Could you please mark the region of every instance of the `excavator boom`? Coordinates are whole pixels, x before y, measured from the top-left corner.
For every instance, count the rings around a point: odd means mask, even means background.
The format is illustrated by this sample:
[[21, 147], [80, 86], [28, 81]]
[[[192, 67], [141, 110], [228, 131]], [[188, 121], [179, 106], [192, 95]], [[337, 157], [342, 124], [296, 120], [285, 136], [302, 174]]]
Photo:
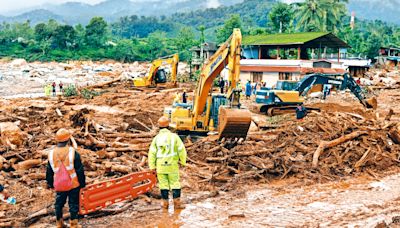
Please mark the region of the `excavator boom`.
[[[214, 130], [218, 125], [219, 138], [245, 138], [251, 123], [251, 112], [240, 107], [240, 91], [236, 88], [239, 80], [240, 70], [240, 63], [242, 35], [239, 29], [234, 29], [233, 33], [225, 43], [223, 43], [213, 56], [203, 65], [194, 95], [193, 105], [189, 105], [185, 104], [181, 107], [175, 104], [174, 107], [170, 107], [166, 108], [165, 113], [171, 120], [170, 127], [179, 132], [200, 133], [206, 133]], [[229, 87], [226, 95], [212, 95], [212, 87], [215, 79], [225, 68], [229, 74], [228, 81]]]

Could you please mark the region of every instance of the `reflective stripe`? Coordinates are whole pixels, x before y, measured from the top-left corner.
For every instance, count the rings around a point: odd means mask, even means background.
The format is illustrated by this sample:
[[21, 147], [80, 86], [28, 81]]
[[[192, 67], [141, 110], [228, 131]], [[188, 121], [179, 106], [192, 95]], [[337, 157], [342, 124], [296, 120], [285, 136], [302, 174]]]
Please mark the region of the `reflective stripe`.
[[[69, 147], [68, 158], [69, 156], [69, 165], [64, 167], [66, 168], [66, 170], [70, 171], [74, 169], [74, 162], [73, 164], [74, 156], [74, 152], [75, 152], [73, 148], [71, 147]], [[59, 168], [55, 168], [54, 159], [54, 149], [50, 151], [49, 156], [49, 161], [50, 165], [53, 170], [54, 173], [58, 172]], [[62, 163], [64, 162], [60, 160], [61, 164]]]
[[[168, 137], [169, 135], [171, 139], [169, 146], [168, 144], [167, 144], [159, 146], [158, 144], [157, 147], [157, 158], [167, 158], [177, 156], [177, 152], [176, 154], [174, 147], [175, 147], [175, 142], [174, 138], [172, 134], [164, 134], [157, 136], [156, 143], [157, 145], [160, 141], [164, 144], [165, 143], [167, 143]], [[165, 146], [165, 147], [169, 148], [169, 152], [165, 153], [162, 153], [163, 151], [161, 146]]]
[[55, 173], [58, 172], [59, 169], [54, 167], [54, 159], [53, 161], [54, 153], [54, 149], [50, 151], [49, 156], [49, 162], [54, 173], [55, 171]]
[[66, 169], [70, 171], [70, 170], [74, 169], [74, 163], [73, 165], [74, 155], [74, 149], [71, 147], [69, 147], [69, 166], [66, 166]]

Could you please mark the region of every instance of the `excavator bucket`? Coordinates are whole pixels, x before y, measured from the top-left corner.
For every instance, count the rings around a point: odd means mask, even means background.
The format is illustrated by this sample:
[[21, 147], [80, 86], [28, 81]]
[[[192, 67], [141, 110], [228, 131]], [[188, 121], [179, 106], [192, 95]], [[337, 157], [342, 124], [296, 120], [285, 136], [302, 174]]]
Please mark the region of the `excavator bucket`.
[[378, 105], [378, 103], [376, 97], [373, 97], [365, 100], [366, 104], [367, 109], [368, 108], [371, 108], [375, 110], [377, 109]]
[[251, 113], [249, 110], [245, 109], [232, 108], [224, 106], [219, 107], [219, 121], [218, 119], [219, 127], [219, 139], [226, 138], [246, 138], [251, 122]]
[[134, 198], [151, 190], [155, 185], [157, 181], [155, 171], [148, 171], [146, 172], [139, 172], [130, 174], [116, 179], [104, 181], [99, 183], [91, 184], [80, 190], [80, 209], [79, 214], [84, 215], [97, 211], [115, 203]]

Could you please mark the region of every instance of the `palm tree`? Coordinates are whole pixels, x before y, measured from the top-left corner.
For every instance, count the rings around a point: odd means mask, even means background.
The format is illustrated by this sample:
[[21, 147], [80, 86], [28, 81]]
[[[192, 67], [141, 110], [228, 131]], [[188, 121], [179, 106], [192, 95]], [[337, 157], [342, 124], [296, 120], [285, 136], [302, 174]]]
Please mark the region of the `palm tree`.
[[316, 29], [317, 30], [322, 30], [323, 24], [324, 12], [325, 12], [323, 8], [321, 7], [320, 0], [306, 0], [305, 2], [301, 3], [296, 3], [295, 13], [295, 17], [297, 20], [297, 29], [299, 29], [303, 31], [308, 31]]
[[302, 3], [296, 3], [295, 16], [297, 20], [297, 29], [304, 31], [336, 31], [339, 24], [342, 16], [346, 14], [346, 7], [345, 3], [349, 0], [307, 0]]

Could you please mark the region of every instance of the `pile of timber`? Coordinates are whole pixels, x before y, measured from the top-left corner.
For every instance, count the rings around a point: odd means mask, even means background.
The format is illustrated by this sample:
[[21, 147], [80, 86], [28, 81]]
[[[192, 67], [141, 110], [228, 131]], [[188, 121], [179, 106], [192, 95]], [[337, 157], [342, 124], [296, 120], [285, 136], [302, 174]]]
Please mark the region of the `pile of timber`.
[[270, 131], [254, 132], [249, 135], [246, 141], [232, 149], [226, 149], [226, 144], [209, 138], [204, 139], [189, 145], [189, 151], [190, 163], [188, 168], [190, 175], [197, 181], [191, 184], [204, 189], [210, 188], [229, 189], [238, 187], [238, 183], [249, 183], [249, 181], [263, 181], [267, 182], [272, 179], [294, 176], [304, 179], [331, 180], [361, 172], [366, 172], [374, 175], [374, 171], [386, 169], [399, 164], [400, 150], [399, 142], [400, 125], [390, 121], [390, 111], [386, 118], [369, 118], [357, 114], [336, 112], [332, 113], [323, 112], [310, 114], [304, 121], [288, 123], [284, 126]]

